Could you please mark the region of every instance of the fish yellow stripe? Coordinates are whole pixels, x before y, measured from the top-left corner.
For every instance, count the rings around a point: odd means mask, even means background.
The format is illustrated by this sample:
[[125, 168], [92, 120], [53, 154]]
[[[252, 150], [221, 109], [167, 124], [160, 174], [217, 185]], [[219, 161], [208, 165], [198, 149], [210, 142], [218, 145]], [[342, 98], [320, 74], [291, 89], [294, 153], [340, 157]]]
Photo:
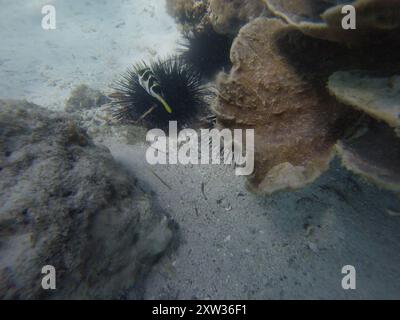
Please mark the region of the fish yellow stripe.
[[159, 100], [163, 105], [167, 112], [171, 114], [173, 111], [172, 109], [168, 104], [161, 96], [157, 95]]

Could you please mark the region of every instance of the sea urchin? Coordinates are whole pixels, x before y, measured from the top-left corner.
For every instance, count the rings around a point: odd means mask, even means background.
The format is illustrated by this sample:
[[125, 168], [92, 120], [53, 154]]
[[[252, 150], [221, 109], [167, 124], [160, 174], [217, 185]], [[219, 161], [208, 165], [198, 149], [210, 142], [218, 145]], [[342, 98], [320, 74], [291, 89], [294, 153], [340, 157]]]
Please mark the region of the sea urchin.
[[185, 33], [181, 45], [180, 53], [187, 63], [194, 65], [201, 73], [205, 77], [211, 79], [220, 71], [231, 69], [230, 52], [233, 40], [227, 36], [216, 33], [211, 27], [208, 27], [203, 30]]
[[206, 104], [204, 99], [207, 94], [207, 90], [201, 83], [201, 75], [194, 67], [178, 56], [174, 56], [163, 60], [157, 60], [148, 64], [144, 62], [138, 63], [128, 70], [114, 86], [115, 93], [110, 96], [113, 98], [113, 104], [116, 108], [115, 117], [120, 120], [126, 120], [140, 122], [150, 128], [158, 128], [163, 129], [168, 127], [169, 121], [177, 121], [180, 128], [188, 126], [196, 117]]

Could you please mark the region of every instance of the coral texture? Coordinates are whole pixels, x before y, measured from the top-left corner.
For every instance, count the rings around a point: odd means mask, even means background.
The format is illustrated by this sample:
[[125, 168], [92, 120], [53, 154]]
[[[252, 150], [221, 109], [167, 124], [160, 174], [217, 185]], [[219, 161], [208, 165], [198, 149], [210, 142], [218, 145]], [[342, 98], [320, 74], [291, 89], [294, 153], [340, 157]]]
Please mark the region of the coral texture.
[[343, 165], [350, 170], [362, 176], [381, 187], [398, 192], [400, 192], [400, 140], [389, 127], [382, 123], [374, 122], [369, 125], [368, 131], [361, 135], [349, 140], [343, 140], [338, 143], [337, 148], [339, 155], [341, 156]]
[[170, 16], [174, 17], [176, 21], [180, 24], [184, 31], [193, 31], [202, 29], [203, 26], [209, 24], [209, 20], [207, 14], [209, 5], [208, 0], [166, 0], [167, 11]]
[[268, 11], [265, 4], [260, 0], [250, 0], [246, 1], [240, 0], [210, 0], [210, 7], [209, 14], [211, 23], [217, 33], [228, 35], [235, 36], [243, 25], [244, 26], [247, 22], [263, 15], [267, 15]]
[[[299, 188], [314, 180], [327, 169], [334, 154], [334, 150], [338, 150], [345, 166], [379, 184], [396, 190], [396, 174], [390, 183], [385, 183], [382, 172], [385, 165], [399, 163], [395, 152], [389, 156], [387, 151], [399, 135], [399, 112], [398, 79], [400, 72], [400, 63], [397, 58], [400, 48], [400, 2], [396, 0], [285, 0], [237, 1], [209, 0], [207, 14], [209, 22], [217, 32], [234, 36], [243, 23], [249, 22], [239, 30], [230, 52], [232, 68], [229, 74], [221, 73], [217, 79], [218, 96], [214, 106], [219, 126], [227, 128], [255, 128], [256, 139], [255, 172], [249, 180], [252, 190], [269, 193], [280, 190]], [[371, 134], [386, 138], [385, 152], [370, 157], [356, 147]], [[357, 29], [345, 31], [342, 26], [343, 13], [342, 9], [345, 4], [352, 4], [356, 10]], [[372, 169], [375, 161], [380, 170], [376, 175]], [[387, 172], [394, 173], [396, 166], [390, 165]], [[380, 157], [388, 156], [391, 160], [380, 162]], [[370, 139], [370, 149], [373, 143], [378, 143], [379, 139]], [[386, 122], [391, 127], [379, 123], [375, 119]], [[367, 166], [370, 173], [364, 176]]]
[[90, 88], [86, 85], [82, 84], [74, 88], [69, 99], [66, 101], [65, 110], [67, 112], [73, 112], [85, 110], [99, 107], [111, 101], [103, 94], [100, 91]]
[[328, 168], [336, 142], [347, 136], [361, 116], [361, 112], [345, 106], [338, 100], [330, 96], [325, 86], [330, 75], [340, 68], [347, 69], [359, 68], [371, 71], [378, 65], [385, 70], [393, 69], [397, 62], [392, 53], [396, 48], [374, 46], [374, 54], [365, 56], [363, 49], [353, 49], [322, 40], [310, 38], [299, 31], [296, 26], [288, 25], [278, 19], [258, 18], [242, 28], [232, 47], [231, 56], [233, 67], [229, 75], [221, 74], [218, 82], [219, 94], [215, 109], [220, 125], [229, 128], [256, 128], [256, 159], [254, 176], [250, 180], [253, 190], [269, 193], [280, 190], [298, 188], [313, 181]]
[[296, 188], [312, 181], [327, 169], [332, 156], [332, 149], [341, 132], [341, 119], [346, 113], [340, 105], [326, 93], [323, 86], [310, 83], [313, 79], [307, 80], [297, 73], [288, 59], [280, 54], [279, 41], [286, 42], [286, 37], [304, 37], [289, 27], [279, 20], [260, 18], [245, 26], [234, 43], [231, 54], [234, 67], [229, 75], [221, 75], [218, 84], [220, 92], [216, 109], [219, 122], [222, 126], [230, 128], [255, 128], [255, 136], [256, 159], [255, 173], [251, 180], [252, 187], [268, 193], [287, 188]]
[[367, 72], [357, 71], [352, 71], [348, 72], [336, 72], [329, 78], [328, 87], [331, 93], [335, 95], [338, 99], [344, 103], [352, 106], [365, 112], [371, 116], [384, 121], [395, 128], [400, 126], [400, 76], [396, 75], [388, 77], [374, 75]]
[[[316, 0], [264, 0], [271, 12], [280, 17], [290, 24], [295, 26], [304, 33], [313, 37], [327, 40], [352, 44], [361, 44], [373, 42], [378, 42], [399, 40], [400, 20], [400, 3], [396, 0], [358, 0], [354, 1]], [[357, 26], [355, 30], [345, 30], [342, 26], [342, 20], [344, 16], [342, 9], [344, 4], [350, 4], [355, 7]]]
[[167, 11], [178, 23], [184, 31], [201, 31], [211, 26], [218, 34], [234, 37], [242, 27], [248, 22], [260, 16], [271, 16], [269, 11], [263, 0], [208, 0], [167, 0]]

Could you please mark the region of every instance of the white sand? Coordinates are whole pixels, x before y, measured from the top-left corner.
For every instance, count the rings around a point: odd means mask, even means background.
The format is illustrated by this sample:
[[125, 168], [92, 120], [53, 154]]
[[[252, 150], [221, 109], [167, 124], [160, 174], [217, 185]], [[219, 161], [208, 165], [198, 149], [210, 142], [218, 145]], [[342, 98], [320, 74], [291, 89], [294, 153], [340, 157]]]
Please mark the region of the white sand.
[[[400, 263], [400, 218], [388, 215], [386, 208], [400, 208], [399, 200], [391, 194], [371, 186], [334, 164], [331, 170], [311, 186], [299, 191], [278, 194], [271, 197], [256, 196], [246, 191], [243, 178], [237, 177], [229, 166], [216, 166], [148, 165], [144, 158], [145, 147], [120, 145], [114, 143], [109, 146], [116, 160], [129, 168], [140, 180], [144, 188], [155, 191], [161, 205], [179, 225], [180, 246], [158, 264], [148, 279], [145, 298], [152, 299], [343, 299], [400, 298], [400, 280], [398, 267]], [[342, 267], [349, 264], [355, 266], [357, 271], [357, 291], [346, 291], [341, 288]]]
[[[85, 83], [92, 87], [107, 91], [114, 79], [130, 65], [136, 61], [163, 56], [173, 53], [179, 37], [174, 20], [165, 14], [164, 0], [52, 0], [14, 0], [0, 0], [0, 40], [0, 98], [25, 98], [35, 103], [52, 108], [62, 108], [65, 100], [74, 86], [80, 83]], [[44, 4], [53, 4], [56, 9], [57, 29], [45, 31], [41, 26], [42, 15], [40, 10]]]
[[[221, 166], [170, 166], [150, 167], [144, 160], [144, 147], [121, 145], [112, 141], [107, 144], [116, 159], [131, 170], [142, 182], [143, 187], [155, 191], [161, 205], [180, 226], [180, 244], [177, 250], [162, 259], [148, 279], [145, 294], [146, 298], [331, 298], [400, 298], [400, 218], [389, 215], [387, 209], [399, 211], [400, 201], [393, 195], [366, 184], [336, 165], [314, 185], [297, 192], [279, 194], [272, 197], [256, 197], [245, 190], [243, 178], [235, 177], [231, 169]], [[62, 108], [71, 88], [80, 83], [108, 92], [109, 85], [127, 66], [135, 61], [173, 53], [179, 35], [173, 22], [165, 13], [163, 0], [97, 0], [19, 1], [2, 0], [0, 26], [0, 98], [24, 98], [50, 108]], [[58, 26], [57, 31], [42, 31], [40, 6], [50, 2], [56, 6]], [[341, 287], [341, 268], [348, 263], [357, 268], [357, 291], [344, 291]], [[150, 169], [160, 176], [171, 188], [160, 182]]]

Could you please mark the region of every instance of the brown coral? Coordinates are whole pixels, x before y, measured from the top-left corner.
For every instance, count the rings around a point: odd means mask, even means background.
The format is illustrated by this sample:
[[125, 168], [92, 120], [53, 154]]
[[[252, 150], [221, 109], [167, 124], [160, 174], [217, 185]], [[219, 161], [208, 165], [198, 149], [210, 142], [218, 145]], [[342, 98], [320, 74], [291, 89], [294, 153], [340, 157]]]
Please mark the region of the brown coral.
[[[342, 42], [352, 44], [362, 44], [374, 42], [395, 41], [399, 41], [400, 19], [400, 2], [397, 0], [367, 0], [345, 1], [345, 4], [349, 4], [353, 5], [356, 11], [356, 17], [357, 25], [355, 30], [345, 30], [342, 26], [342, 19], [346, 16], [342, 13], [343, 1], [317, 0], [265, 0], [268, 7], [273, 13], [293, 25], [306, 34], [318, 38], [338, 42]], [[335, 5], [337, 2], [342, 4]]]
[[282, 189], [300, 187], [316, 179], [328, 166], [333, 154], [333, 146], [347, 133], [362, 115], [343, 105], [329, 94], [325, 86], [330, 75], [340, 68], [347, 70], [356, 68], [374, 70], [377, 65], [388, 70], [398, 67], [393, 52], [398, 52], [398, 47], [382, 46], [373, 47], [374, 53], [367, 56], [362, 49], [351, 49], [331, 42], [309, 38], [294, 27], [276, 19], [258, 18], [242, 28], [232, 47], [231, 56], [233, 67], [230, 75], [220, 75], [218, 85], [220, 92], [215, 110], [221, 125], [230, 128], [255, 128], [256, 139], [255, 172], [250, 180], [252, 188], [269, 193]]
[[341, 156], [343, 165], [350, 170], [364, 177], [382, 187], [399, 192], [400, 188], [400, 140], [394, 133], [394, 131], [383, 123], [374, 121], [369, 126], [368, 131], [364, 134], [358, 137], [348, 140], [340, 141], [337, 146], [338, 153]]
[[371, 116], [384, 121], [395, 128], [400, 126], [400, 75], [395, 75], [387, 77], [374, 75], [367, 72], [359, 71], [353, 71], [349, 72], [336, 72], [329, 78], [328, 87], [331, 93], [335, 95], [340, 101], [363, 111]]
[[281, 53], [280, 42], [288, 44], [288, 40], [301, 43], [305, 36], [278, 20], [259, 18], [245, 26], [241, 31], [232, 48], [231, 57], [234, 66], [230, 75], [221, 75], [218, 84], [220, 92], [216, 111], [221, 125], [230, 128], [255, 128], [255, 172], [250, 181], [253, 188], [268, 193], [287, 188], [296, 188], [312, 181], [327, 169], [332, 156], [333, 147], [341, 133], [343, 117], [346, 113], [336, 101], [330, 98], [322, 85], [315, 82], [313, 86], [310, 81], [315, 79], [306, 79], [297, 73], [295, 69]]
[[[230, 128], [255, 128], [256, 142], [255, 171], [249, 182], [253, 189], [269, 193], [283, 189], [298, 188], [316, 179], [329, 165], [336, 143], [346, 166], [355, 171], [362, 172], [360, 163], [368, 163], [370, 169], [377, 160], [376, 167], [382, 167], [384, 163], [374, 156], [368, 157], [343, 138], [360, 131], [355, 130], [361, 119], [372, 121], [369, 116], [385, 121], [395, 128], [390, 134], [395, 140], [395, 132], [400, 135], [398, 112], [397, 77], [400, 71], [400, 63], [395, 56], [400, 50], [400, 0], [360, 0], [352, 1], [330, 0], [263, 0], [268, 10], [263, 11], [259, 1], [253, 0], [242, 1], [210, 0], [206, 19], [218, 33], [234, 35], [242, 24], [251, 21], [240, 30], [231, 50], [232, 69], [229, 75], [221, 74], [217, 83], [219, 94], [215, 106], [219, 126]], [[357, 30], [346, 30], [342, 28], [343, 4], [353, 4], [357, 14]], [[387, 79], [358, 79], [353, 70], [364, 70], [364, 74], [385, 75]], [[271, 14], [281, 19], [253, 18]], [[339, 75], [344, 83], [337, 82]], [[371, 179], [377, 182], [381, 178]]]
[[290, 24], [294, 25], [298, 25], [305, 22], [314, 23], [322, 23], [321, 14], [331, 7], [336, 4], [335, 1], [315, 0], [264, 0], [269, 9], [277, 16], [282, 18]]
[[394, 130], [384, 123], [385, 122], [397, 130], [397, 134], [400, 126], [400, 97], [399, 93], [400, 79], [398, 75], [386, 77], [376, 75], [363, 71], [353, 71], [349, 72], [336, 72], [329, 78], [328, 88], [340, 101], [360, 110], [375, 118], [376, 120], [367, 117], [367, 123], [359, 130], [359, 134], [351, 139], [340, 141], [337, 146], [337, 150], [345, 167], [382, 187], [396, 191], [400, 191], [400, 141]]

